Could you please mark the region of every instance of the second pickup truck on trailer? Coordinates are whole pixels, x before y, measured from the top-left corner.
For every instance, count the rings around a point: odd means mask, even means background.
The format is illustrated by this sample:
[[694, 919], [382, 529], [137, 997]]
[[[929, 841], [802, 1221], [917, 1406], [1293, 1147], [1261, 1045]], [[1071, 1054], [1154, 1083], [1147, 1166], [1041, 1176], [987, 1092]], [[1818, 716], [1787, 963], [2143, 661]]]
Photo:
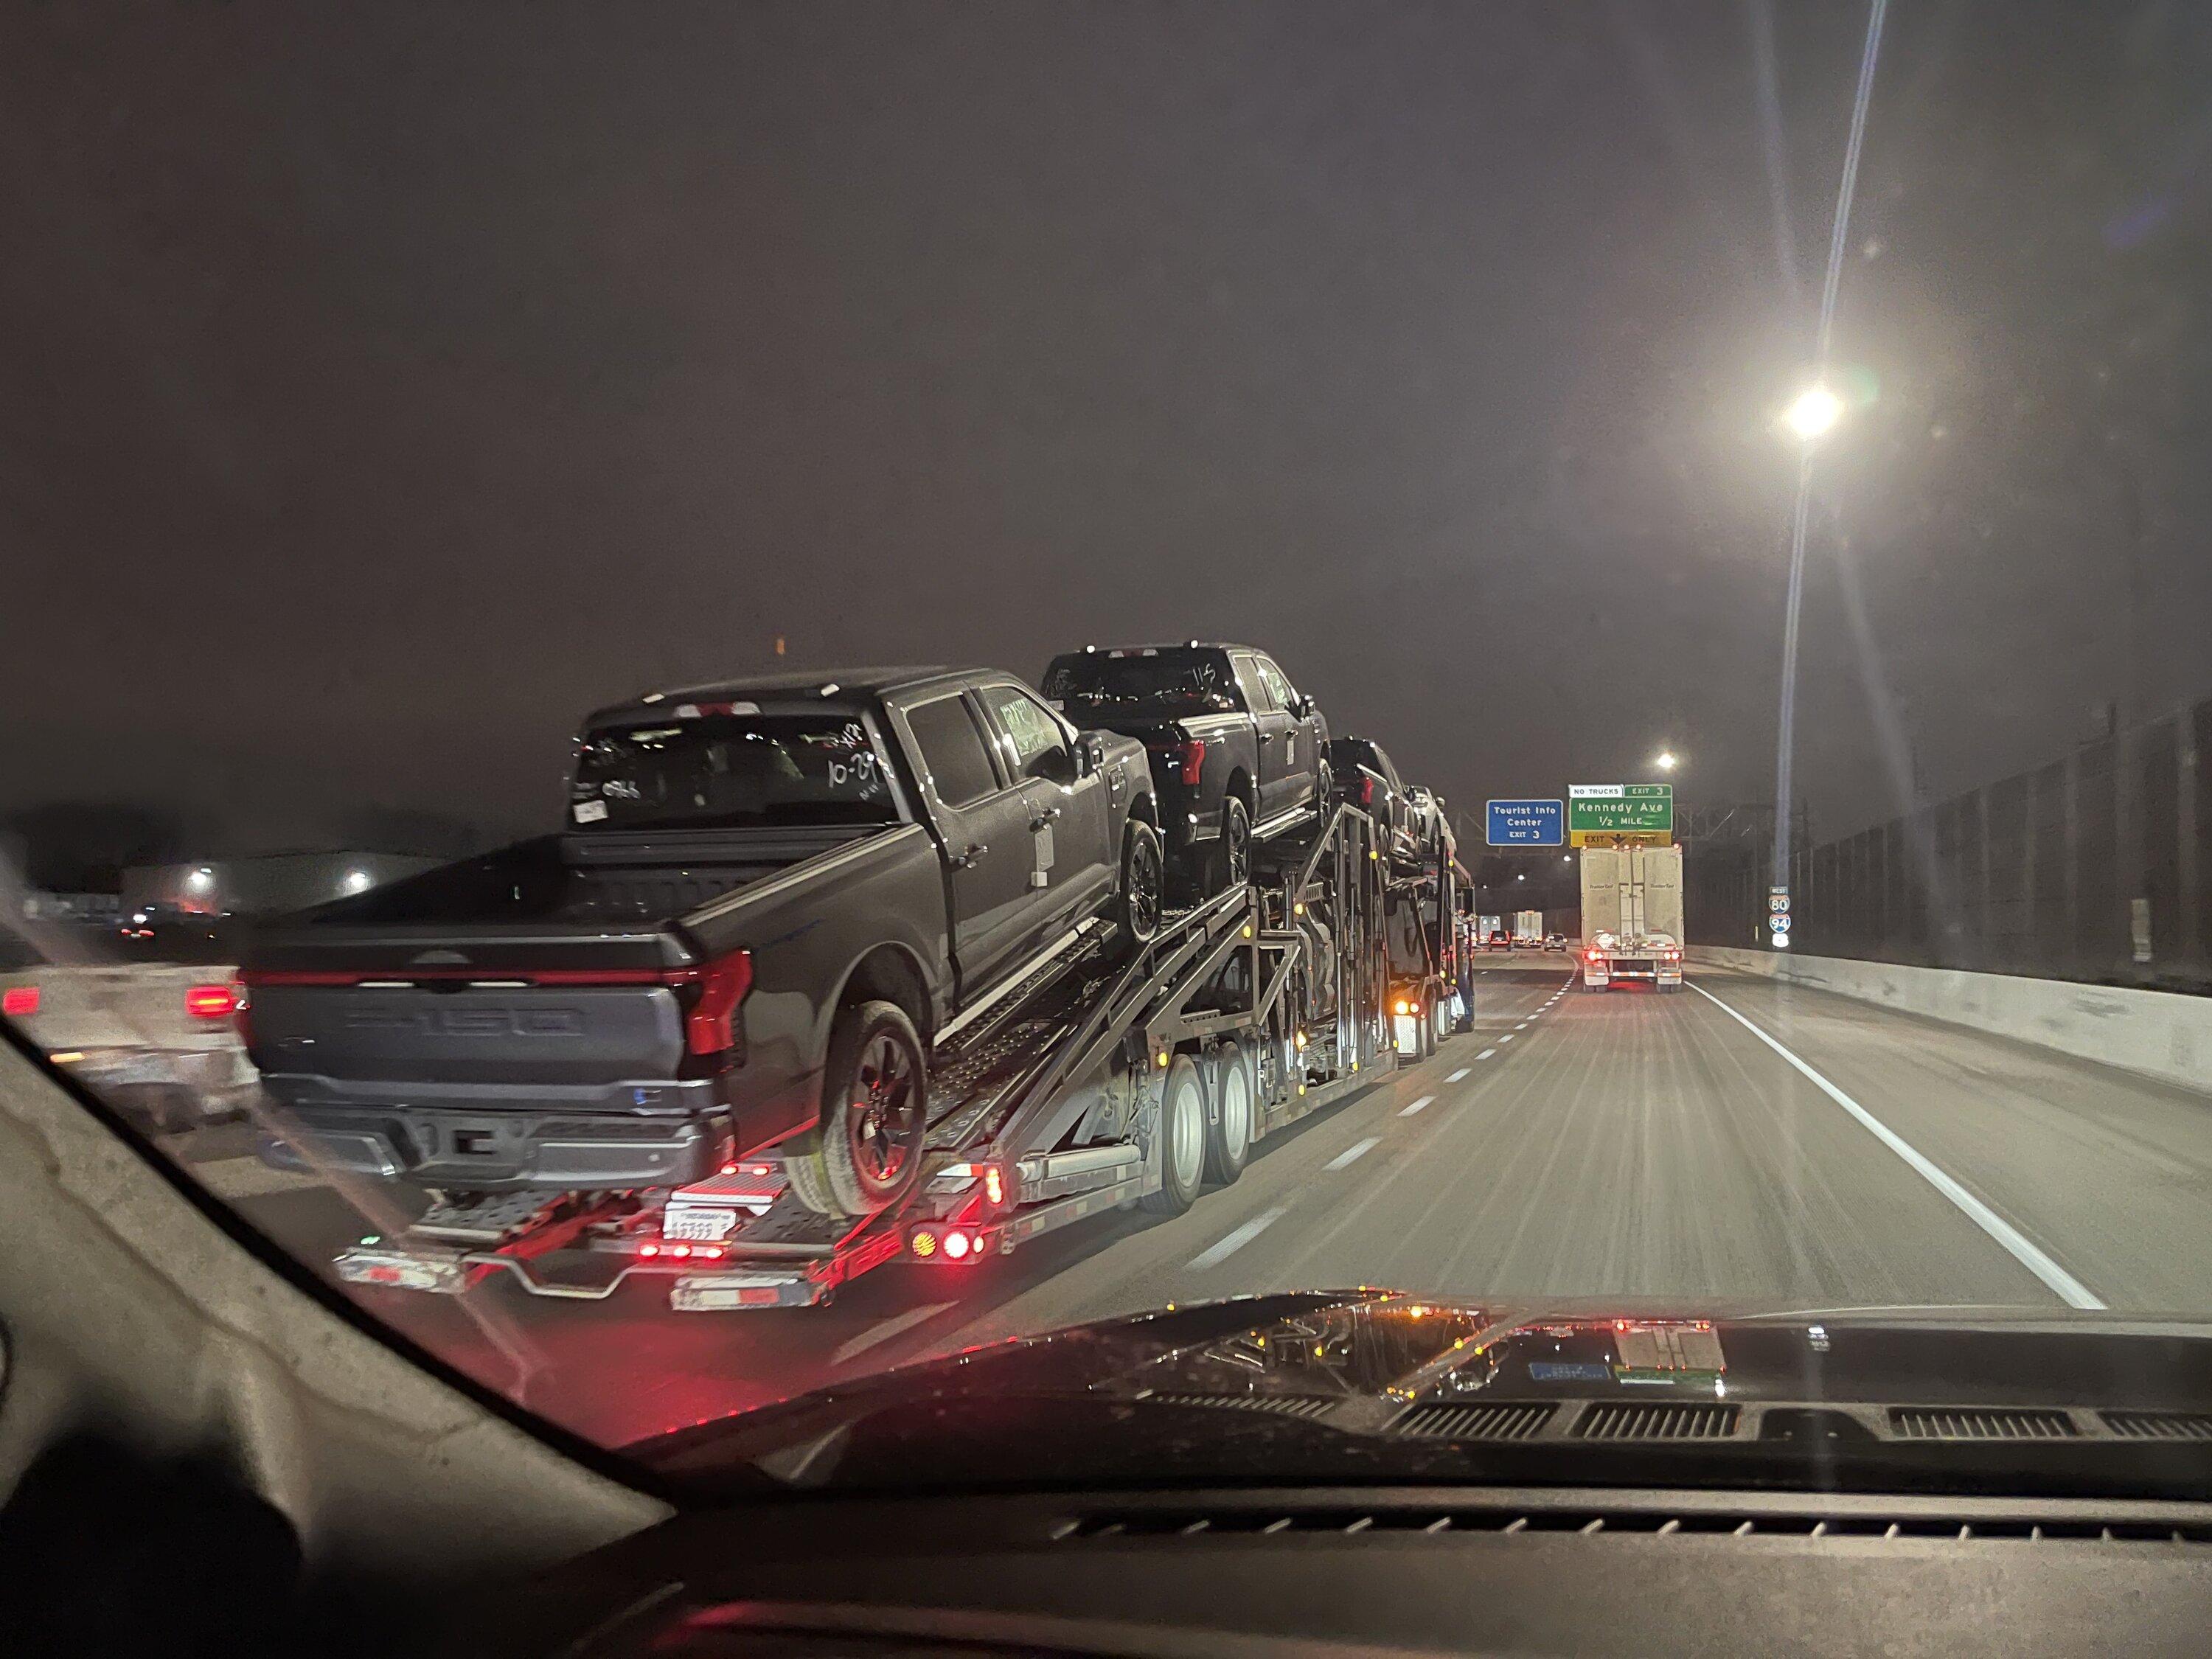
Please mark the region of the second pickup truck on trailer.
[[591, 715], [578, 741], [566, 830], [325, 907], [263, 934], [246, 962], [250, 1052], [288, 1125], [264, 1158], [475, 1194], [681, 1187], [775, 1144], [793, 1198], [823, 1216], [860, 1218], [899, 1201], [919, 1178], [935, 1051], [1081, 938], [1103, 911], [1133, 942], [1149, 942], [1160, 927], [1163, 861], [1153, 790], [1142, 745], [1109, 732], [1078, 733], [1013, 676], [990, 670], [907, 670], [766, 678], [650, 696]]

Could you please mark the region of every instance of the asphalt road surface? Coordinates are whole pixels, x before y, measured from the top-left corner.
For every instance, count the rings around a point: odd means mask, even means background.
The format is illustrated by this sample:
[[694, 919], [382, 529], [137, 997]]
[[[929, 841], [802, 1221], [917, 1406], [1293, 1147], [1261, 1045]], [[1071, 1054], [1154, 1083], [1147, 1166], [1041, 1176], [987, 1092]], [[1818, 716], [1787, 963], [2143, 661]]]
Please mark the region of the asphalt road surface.
[[[1808, 989], [1715, 970], [1695, 971], [1680, 992], [1583, 990], [1556, 955], [1486, 958], [1475, 1033], [1261, 1145], [1241, 1180], [1171, 1220], [1120, 1212], [1061, 1231], [1010, 1256], [957, 1268], [891, 1266], [860, 1280], [824, 1310], [678, 1316], [635, 1282], [603, 1304], [543, 1301], [498, 1279], [454, 1298], [362, 1290], [365, 1305], [489, 1384], [593, 1440], [617, 1444], [873, 1370], [1083, 1320], [1242, 1292], [1372, 1284], [1431, 1294], [1519, 1298], [1617, 1297], [1698, 1309], [1991, 1304], [2212, 1310], [2212, 1097]], [[257, 1173], [234, 1153], [204, 1167], [273, 1238], [315, 1262], [374, 1226], [330, 1189]]]

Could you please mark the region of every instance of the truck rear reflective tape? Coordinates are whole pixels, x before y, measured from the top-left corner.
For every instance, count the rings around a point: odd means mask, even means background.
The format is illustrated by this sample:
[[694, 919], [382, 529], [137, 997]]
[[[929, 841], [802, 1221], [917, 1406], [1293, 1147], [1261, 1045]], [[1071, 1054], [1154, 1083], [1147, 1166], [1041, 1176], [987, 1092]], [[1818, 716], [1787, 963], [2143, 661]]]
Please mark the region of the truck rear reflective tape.
[[40, 990], [36, 985], [10, 987], [0, 993], [0, 1014], [20, 1018], [37, 1014], [40, 1003]]

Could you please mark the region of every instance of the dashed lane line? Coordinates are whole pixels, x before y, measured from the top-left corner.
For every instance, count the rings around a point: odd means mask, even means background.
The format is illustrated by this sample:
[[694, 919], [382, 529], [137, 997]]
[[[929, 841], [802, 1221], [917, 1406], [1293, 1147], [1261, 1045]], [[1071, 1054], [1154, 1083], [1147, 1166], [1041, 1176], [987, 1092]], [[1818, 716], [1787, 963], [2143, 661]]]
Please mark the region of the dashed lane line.
[[1379, 1143], [1379, 1137], [1369, 1137], [1351, 1146], [1324, 1165], [1325, 1170], [1331, 1171], [1340, 1170], [1347, 1167]]
[[1188, 1264], [1192, 1269], [1203, 1269], [1217, 1266], [1249, 1243], [1285, 1212], [1285, 1206], [1278, 1206], [1263, 1212], [1240, 1225], [1208, 1249], [1192, 1259]]
[[1497, 1051], [1495, 1048], [1483, 1049], [1476, 1057], [1478, 1060], [1486, 1060], [1493, 1057]]
[[2102, 1310], [2106, 1304], [2005, 1219], [1814, 1068], [1741, 1012], [1692, 982], [1689, 987], [1734, 1018], [1871, 1132], [2064, 1301], [2076, 1309]]
[[1446, 1080], [1450, 1083], [1455, 1083], [1462, 1080], [1470, 1074], [1470, 1068], [1462, 1066], [1448, 1074]]
[[[1414, 1100], [1398, 1113], [1401, 1117], [1409, 1117], [1417, 1114], [1433, 1103], [1435, 1096], [1427, 1094]], [[1465, 1072], [1453, 1074], [1455, 1078], [1464, 1076]]]

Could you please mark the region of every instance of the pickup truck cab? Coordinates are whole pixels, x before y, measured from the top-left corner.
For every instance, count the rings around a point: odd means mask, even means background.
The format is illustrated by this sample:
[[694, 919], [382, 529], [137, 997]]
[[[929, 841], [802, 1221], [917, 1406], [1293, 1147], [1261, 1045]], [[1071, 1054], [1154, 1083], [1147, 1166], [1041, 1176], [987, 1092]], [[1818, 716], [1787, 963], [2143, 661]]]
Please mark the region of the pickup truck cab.
[[1139, 740], [1150, 756], [1171, 877], [1179, 890], [1194, 896], [1215, 892], [1249, 879], [1249, 844], [1301, 820], [1331, 799], [1327, 724], [1311, 697], [1297, 691], [1270, 655], [1249, 647], [1194, 641], [1182, 644], [1085, 648], [1056, 656], [1048, 667], [1042, 686], [1054, 707], [1079, 728], [1117, 732]]
[[934, 1047], [1062, 951], [1102, 912], [1140, 940], [1158, 930], [1163, 866], [1152, 787], [1139, 744], [1074, 731], [1015, 677], [998, 671], [920, 669], [775, 677], [649, 695], [591, 714], [578, 736], [564, 830], [329, 905], [261, 932], [245, 964], [250, 1053], [289, 1127], [263, 1155], [462, 1192], [611, 1190], [685, 1184], [748, 1152], [779, 1144], [794, 1195], [827, 1215], [864, 1216], [903, 1196], [919, 1171]]

